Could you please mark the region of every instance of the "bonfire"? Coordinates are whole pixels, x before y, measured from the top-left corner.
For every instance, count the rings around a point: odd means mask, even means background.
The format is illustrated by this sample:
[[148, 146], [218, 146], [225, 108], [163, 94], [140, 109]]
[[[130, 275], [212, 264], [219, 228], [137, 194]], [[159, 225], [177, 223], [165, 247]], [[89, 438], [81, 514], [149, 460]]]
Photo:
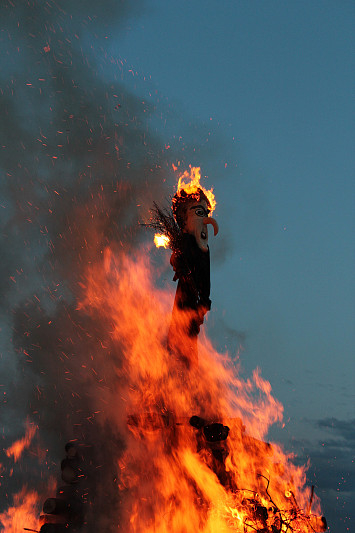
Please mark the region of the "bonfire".
[[[209, 229], [218, 234], [218, 222], [211, 216], [216, 206], [213, 190], [207, 190], [200, 183], [200, 168], [193, 167], [180, 177], [177, 190], [167, 208], [154, 205], [147, 226], [156, 230], [155, 244], [171, 250], [171, 263], [177, 288], [171, 313], [172, 292], [155, 287], [154, 273], [147, 259], [147, 249], [132, 256], [106, 249], [102, 264], [89, 266], [86, 275], [85, 293], [78, 307], [82, 311], [104, 315], [111, 326], [111, 339], [123, 352], [123, 364], [117, 371], [118, 378], [125, 381], [125, 387], [117, 392], [127, 405], [124, 415], [127, 436], [125, 452], [116, 460], [116, 489], [121, 493], [124, 509], [120, 529], [132, 533], [301, 533], [324, 532], [327, 526], [313, 487], [306, 487], [306, 467], [296, 466], [291, 455], [284, 452], [281, 446], [265, 441], [269, 425], [282, 420], [282, 406], [272, 395], [270, 386], [257, 369], [249, 379], [243, 380], [227, 354], [218, 354], [203, 331], [203, 324], [211, 307]], [[90, 505], [95, 499], [95, 494], [88, 495], [84, 490], [93, 470], [85, 453], [86, 444], [75, 439], [66, 445], [66, 456], [61, 465], [63, 485], [57, 487], [56, 495], [45, 500], [40, 520], [34, 525], [23, 523], [23, 529], [45, 533], [90, 530]]]

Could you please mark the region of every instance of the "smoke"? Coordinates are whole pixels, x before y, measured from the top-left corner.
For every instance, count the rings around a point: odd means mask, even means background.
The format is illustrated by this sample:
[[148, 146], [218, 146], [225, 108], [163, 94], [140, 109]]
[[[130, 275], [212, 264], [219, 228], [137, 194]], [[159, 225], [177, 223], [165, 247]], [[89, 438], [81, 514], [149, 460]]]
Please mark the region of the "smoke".
[[[149, 123], [156, 109], [128, 92], [124, 82], [126, 68], [119, 58], [106, 57], [104, 45], [106, 37], [125, 28], [131, 16], [142, 7], [140, 2], [131, 3], [113, 0], [98, 2], [10, 1], [2, 3], [0, 9], [2, 47], [0, 144], [1, 148], [1, 203], [0, 278], [2, 343], [1, 348], [1, 370], [5, 409], [2, 419], [4, 449], [23, 432], [27, 417], [39, 427], [39, 446], [48, 452], [46, 460], [39, 466], [37, 457], [26, 457], [6, 485], [8, 495], [30, 479], [34, 488], [46, 487], [46, 481], [64, 454], [64, 444], [74, 437], [87, 444], [86, 454], [95, 474], [89, 483], [102, 487], [96, 495], [89, 527], [90, 531], [111, 531], [119, 521], [117, 491], [112, 490], [116, 461], [124, 449], [124, 436], [107, 420], [107, 412], [114, 408], [119, 414], [119, 402], [112, 406], [112, 392], [117, 386], [121, 355], [116, 343], [114, 348], [109, 335], [110, 325], [101, 317], [88, 316], [76, 308], [82, 290], [86, 268], [102, 259], [105, 248], [133, 250], [143, 238], [138, 222], [146, 214], [154, 199], [161, 199], [166, 193], [163, 182], [169, 174], [163, 141], [149, 131]], [[2, 462], [10, 470], [11, 462], [5, 458]], [[10, 499], [1, 503], [2, 508], [11, 503]]]
[[[98, 312], [86, 313], [77, 306], [85, 287], [85, 274], [88, 268], [102, 261], [106, 247], [132, 254], [146, 236], [139, 222], [145, 220], [154, 200], [164, 205], [175, 180], [171, 163], [198, 165], [213, 156], [212, 168], [222, 158], [226, 148], [219, 136], [212, 138], [210, 127], [187, 123], [160, 98], [140, 98], [130, 91], [129, 70], [122, 58], [109, 56], [107, 43], [129, 28], [144, 7], [141, 1], [105, 0], [99, 3], [88, 0], [69, 1], [9, 0], [0, 4], [2, 63], [0, 74], [0, 165], [2, 177], [0, 183], [0, 254], [0, 322], [1, 334], [0, 353], [1, 389], [3, 393], [2, 427], [4, 449], [24, 434], [27, 419], [39, 427], [35, 439], [39, 451], [25, 454], [9, 478], [13, 463], [4, 455], [0, 460], [5, 469], [6, 498], [0, 504], [3, 509], [11, 504], [11, 496], [26, 483], [47, 497], [55, 495], [46, 493], [50, 476], [59, 474], [65, 443], [74, 437], [85, 444], [90, 510], [88, 531], [115, 531], [121, 520], [123, 491], [117, 491], [117, 463], [126, 446], [124, 396], [126, 381], [118, 372], [123, 362], [119, 342], [113, 343], [108, 319]], [[171, 134], [169, 142], [158, 133], [160, 123]], [[223, 261], [228, 249], [223, 243], [216, 255]]]

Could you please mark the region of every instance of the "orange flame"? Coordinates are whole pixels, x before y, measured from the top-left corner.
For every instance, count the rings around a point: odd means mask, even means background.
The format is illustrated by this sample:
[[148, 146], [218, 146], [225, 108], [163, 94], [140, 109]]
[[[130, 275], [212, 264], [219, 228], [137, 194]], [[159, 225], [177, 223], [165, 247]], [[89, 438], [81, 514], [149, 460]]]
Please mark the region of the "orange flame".
[[[116, 405], [113, 415], [119, 424], [125, 408], [129, 432], [126, 451], [119, 463], [119, 487], [131, 495], [127, 530], [131, 533], [178, 533], [189, 530], [198, 533], [228, 532], [251, 533], [256, 530], [284, 531], [292, 521], [293, 532], [310, 533], [312, 524], [320, 524], [317, 517], [312, 523], [309, 513], [310, 489], [306, 487], [306, 467], [295, 466], [290, 455], [285, 454], [279, 445], [264, 442], [269, 426], [282, 419], [283, 406], [272, 396], [271, 385], [262, 378], [257, 369], [247, 381], [242, 379], [226, 354], [218, 354], [203, 333], [199, 348], [199, 366], [188, 370], [168, 352], [165, 339], [170, 322], [173, 293], [155, 287], [152, 281], [154, 275], [147, 263], [147, 250], [135, 258], [122, 255], [115, 256], [110, 250], [105, 250], [103, 264], [89, 267], [85, 295], [79, 307], [90, 313], [102, 313], [112, 326], [112, 341], [124, 355], [116, 370], [117, 374], [126, 380], [125, 397], [120, 409]], [[192, 414], [201, 417], [209, 424], [219, 422], [230, 427], [228, 439], [220, 443], [207, 443], [202, 431], [191, 426], [189, 421]], [[313, 508], [320, 512], [319, 501], [314, 497]], [[181, 337], [181, 344], [188, 343], [190, 339]]]
[[158, 249], [160, 247], [168, 248], [169, 246], [170, 241], [169, 237], [163, 234], [158, 234], [157, 232], [154, 237], [154, 243]]
[[[179, 179], [177, 189], [178, 194], [182, 189], [188, 194], [192, 194], [197, 193], [198, 189], [201, 189], [209, 200], [211, 208], [210, 209], [210, 214], [212, 214], [216, 206], [215, 196], [213, 192], [213, 187], [209, 190], [205, 189], [200, 183], [201, 175], [200, 171], [200, 167], [190, 167], [190, 172], [186, 170]], [[184, 181], [188, 179], [190, 181]]]
[[35, 434], [37, 430], [36, 426], [27, 422], [26, 433], [24, 437], [14, 442], [9, 448], [5, 450], [6, 455], [11, 458], [11, 455], [16, 463], [21, 456], [24, 450], [29, 447]]
[[8, 508], [5, 512], [0, 513], [0, 524], [6, 533], [23, 533], [24, 529], [26, 528], [33, 531], [39, 531], [41, 527], [40, 519], [38, 517], [41, 509], [41, 501], [37, 492], [32, 490], [28, 490], [25, 485], [20, 492], [14, 495], [13, 502], [13, 506]]

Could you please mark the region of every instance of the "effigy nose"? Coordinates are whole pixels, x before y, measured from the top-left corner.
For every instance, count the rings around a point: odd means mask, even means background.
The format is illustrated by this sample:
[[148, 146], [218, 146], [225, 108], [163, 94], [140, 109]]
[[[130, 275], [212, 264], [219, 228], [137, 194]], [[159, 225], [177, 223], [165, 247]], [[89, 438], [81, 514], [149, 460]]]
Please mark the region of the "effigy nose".
[[210, 217], [205, 217], [203, 220], [203, 224], [211, 224], [213, 227], [214, 231], [214, 235], [215, 237], [218, 233], [219, 229], [217, 221], [214, 218]]

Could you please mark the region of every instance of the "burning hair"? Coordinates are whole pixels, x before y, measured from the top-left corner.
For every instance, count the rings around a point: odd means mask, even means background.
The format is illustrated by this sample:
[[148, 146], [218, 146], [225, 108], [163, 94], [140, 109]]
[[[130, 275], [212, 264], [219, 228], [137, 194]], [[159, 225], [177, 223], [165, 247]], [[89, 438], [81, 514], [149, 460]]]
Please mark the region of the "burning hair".
[[156, 202], [153, 203], [154, 207], [150, 210], [151, 216], [150, 222], [141, 224], [141, 225], [152, 228], [168, 238], [169, 246], [173, 251], [179, 251], [181, 247], [181, 240], [186, 221], [186, 214], [189, 202], [194, 201], [198, 202], [205, 201], [209, 211], [211, 208], [211, 203], [203, 190], [199, 187], [192, 193], [187, 193], [184, 189], [180, 189], [171, 199], [171, 208], [160, 208]]
[[199, 186], [194, 193], [188, 193], [183, 189], [179, 190], [172, 199], [172, 208], [175, 219], [177, 223], [182, 231], [185, 225], [186, 214], [188, 203], [194, 200], [198, 202], [205, 201], [209, 209], [211, 209], [211, 203], [202, 189]]

